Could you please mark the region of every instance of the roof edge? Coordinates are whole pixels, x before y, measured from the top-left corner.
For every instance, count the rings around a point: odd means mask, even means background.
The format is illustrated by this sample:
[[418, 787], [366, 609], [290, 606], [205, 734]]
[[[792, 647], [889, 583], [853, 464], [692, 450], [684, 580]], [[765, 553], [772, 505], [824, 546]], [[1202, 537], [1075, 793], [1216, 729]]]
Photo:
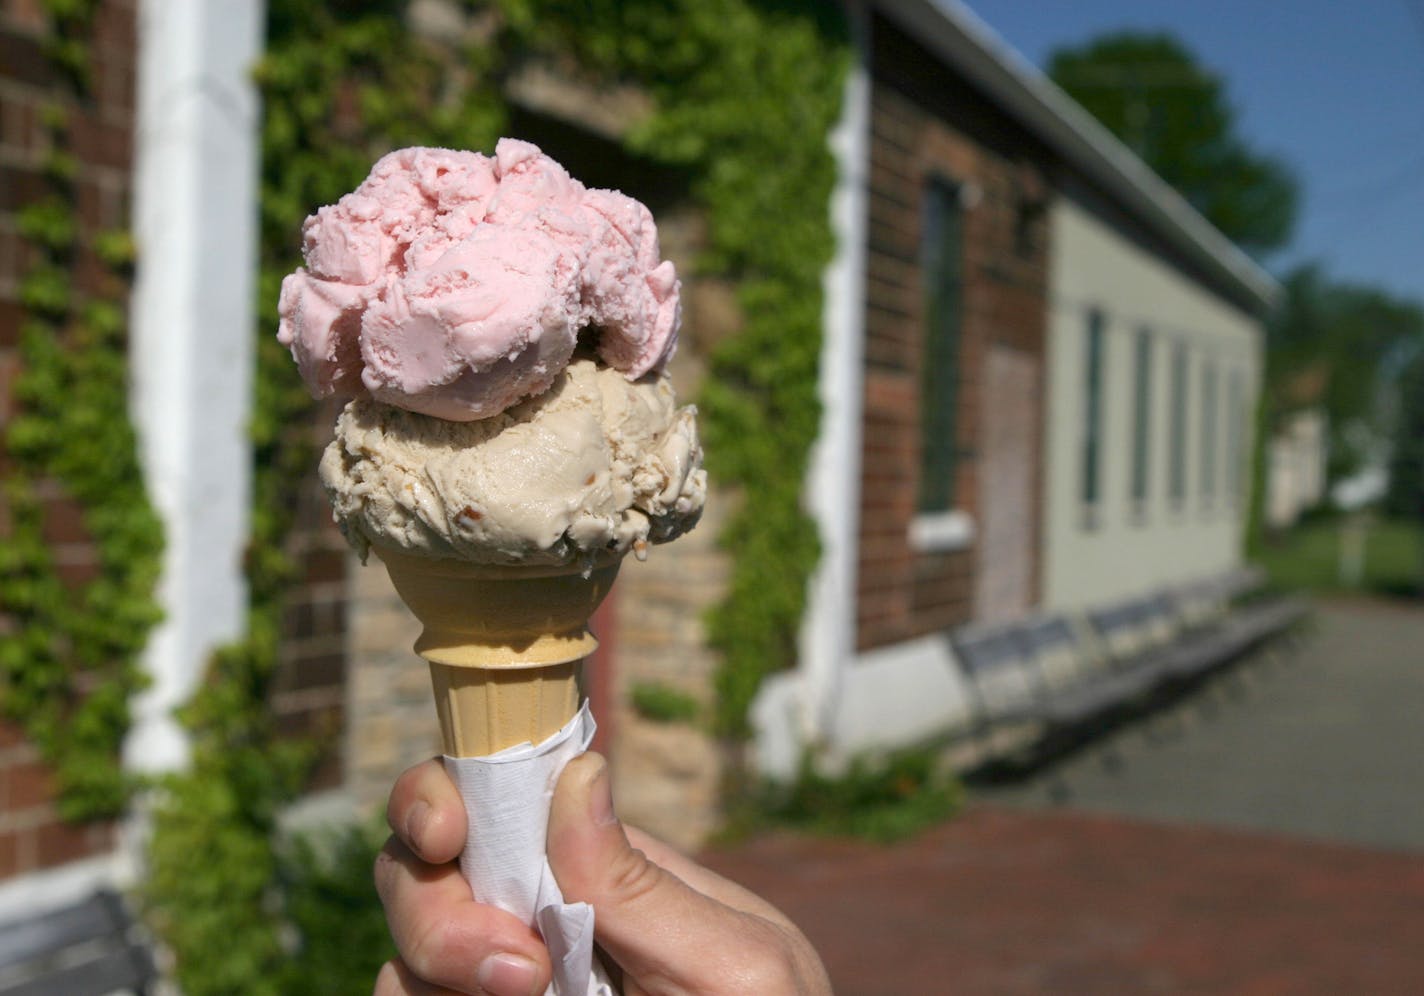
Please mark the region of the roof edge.
[[1107, 194], [1223, 285], [1223, 289], [1260, 315], [1273, 310], [1283, 291], [1278, 281], [1228, 239], [1116, 137], [1000, 37], [960, 0], [874, 0], [873, 6], [969, 78], [1074, 169], [1103, 188]]

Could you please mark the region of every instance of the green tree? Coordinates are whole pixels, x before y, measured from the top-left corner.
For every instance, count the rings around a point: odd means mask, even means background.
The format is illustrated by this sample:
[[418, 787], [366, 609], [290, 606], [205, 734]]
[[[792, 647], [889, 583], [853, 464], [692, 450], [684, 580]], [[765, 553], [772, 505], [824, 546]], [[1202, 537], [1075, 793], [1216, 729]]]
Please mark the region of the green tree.
[[1049, 58], [1048, 76], [1135, 152], [1218, 229], [1248, 252], [1263, 254], [1286, 245], [1291, 235], [1298, 206], [1298, 187], [1289, 169], [1280, 161], [1252, 150], [1238, 132], [1236, 116], [1222, 81], [1177, 40], [1167, 34], [1118, 32], [1054, 51]]
[[[1399, 378], [1399, 411], [1390, 467], [1390, 489], [1386, 501], [1387, 510], [1392, 514], [1413, 520], [1424, 526], [1424, 350], [1420, 350], [1404, 368]], [[1424, 578], [1421, 578], [1421, 592], [1424, 592]]]
[[[1395, 437], [1394, 451], [1405, 441], [1408, 398], [1401, 395], [1403, 361], [1424, 348], [1424, 309], [1416, 302], [1394, 296], [1378, 288], [1332, 281], [1314, 264], [1293, 270], [1283, 279], [1284, 301], [1268, 323], [1266, 390], [1269, 426], [1294, 409], [1313, 405], [1323, 409], [1330, 422], [1330, 456], [1327, 476], [1333, 482], [1356, 472]], [[1404, 410], [1390, 402], [1400, 396]]]

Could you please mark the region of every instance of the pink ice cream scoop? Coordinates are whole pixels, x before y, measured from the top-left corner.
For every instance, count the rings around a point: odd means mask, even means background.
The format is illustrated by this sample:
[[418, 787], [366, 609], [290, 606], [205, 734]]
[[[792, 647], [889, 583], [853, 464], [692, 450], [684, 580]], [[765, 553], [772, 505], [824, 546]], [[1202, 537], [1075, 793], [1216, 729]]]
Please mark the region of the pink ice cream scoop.
[[283, 279], [278, 340], [289, 347], [313, 395], [369, 395], [384, 403], [455, 422], [486, 418], [548, 388], [570, 360], [581, 332], [593, 329], [601, 360], [633, 380], [663, 366], [675, 348], [679, 318], [679, 286], [672, 262], [660, 260], [656, 227], [646, 206], [618, 192], [586, 188], [530, 143], [502, 138], [492, 159], [477, 153], [425, 148], [405, 148], [381, 158], [359, 188], [308, 218], [303, 228], [305, 266]]

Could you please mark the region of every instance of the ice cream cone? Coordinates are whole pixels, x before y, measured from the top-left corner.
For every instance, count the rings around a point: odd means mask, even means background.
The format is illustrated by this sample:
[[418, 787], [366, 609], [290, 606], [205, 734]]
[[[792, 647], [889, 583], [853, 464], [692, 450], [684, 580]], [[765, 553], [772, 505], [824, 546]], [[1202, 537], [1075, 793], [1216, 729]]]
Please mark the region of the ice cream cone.
[[598, 646], [586, 622], [609, 591], [620, 565], [619, 559], [596, 565], [585, 575], [579, 567], [502, 567], [423, 557], [381, 548], [377, 549], [400, 596], [424, 627], [414, 649], [429, 662], [445, 753], [453, 757], [484, 756], [525, 741], [539, 743], [562, 728], [579, 708], [582, 661]]

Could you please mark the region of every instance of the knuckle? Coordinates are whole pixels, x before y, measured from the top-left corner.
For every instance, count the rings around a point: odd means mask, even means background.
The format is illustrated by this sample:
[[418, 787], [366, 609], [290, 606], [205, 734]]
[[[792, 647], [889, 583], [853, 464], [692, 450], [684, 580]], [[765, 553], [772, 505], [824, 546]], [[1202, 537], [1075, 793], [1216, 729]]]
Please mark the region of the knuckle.
[[762, 993], [768, 996], [830, 996], [831, 991], [828, 978], [811, 944], [793, 927], [790, 931], [778, 924], [759, 919], [754, 929], [758, 937], [748, 948], [738, 967], [738, 991]]
[[643, 851], [629, 847], [615, 857], [606, 871], [608, 888], [619, 901], [626, 903], [636, 903], [656, 890], [662, 880], [664, 873], [661, 868], [647, 858]]
[[756, 954], [745, 959], [743, 963], [737, 991], [764, 994], [768, 996], [800, 996], [810, 991], [802, 987], [800, 975], [789, 952], [777, 947], [761, 946]]
[[442, 918], [435, 918], [420, 924], [411, 933], [400, 955], [414, 975], [423, 979], [441, 978], [450, 975], [453, 970], [458, 970], [461, 957], [456, 940], [448, 926], [448, 922]]

